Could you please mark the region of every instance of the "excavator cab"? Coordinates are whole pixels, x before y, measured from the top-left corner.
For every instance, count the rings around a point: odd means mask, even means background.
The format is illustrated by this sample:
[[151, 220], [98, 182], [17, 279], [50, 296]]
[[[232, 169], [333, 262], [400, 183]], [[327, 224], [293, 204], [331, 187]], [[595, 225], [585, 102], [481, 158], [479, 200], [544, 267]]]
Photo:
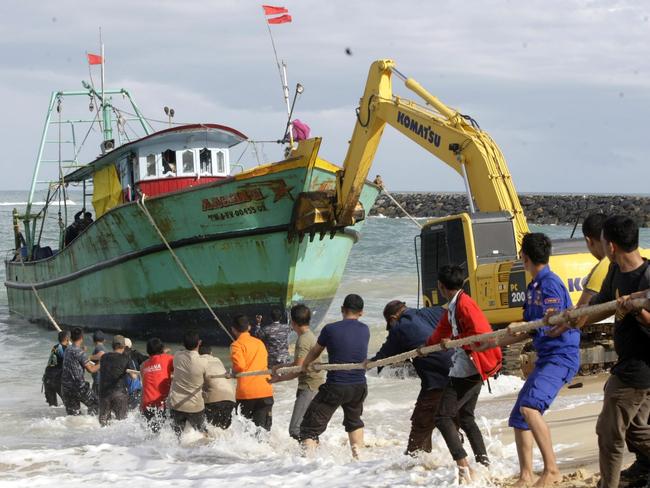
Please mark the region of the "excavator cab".
[[459, 265], [465, 272], [466, 279], [463, 289], [469, 294], [486, 310], [509, 307], [521, 307], [525, 299], [526, 279], [522, 264], [517, 265], [518, 258], [513, 219], [508, 212], [480, 212], [472, 214], [464, 213], [429, 221], [421, 230], [421, 248], [422, 286], [425, 306], [443, 305], [444, 299], [437, 292], [438, 269], [442, 266], [449, 264]]

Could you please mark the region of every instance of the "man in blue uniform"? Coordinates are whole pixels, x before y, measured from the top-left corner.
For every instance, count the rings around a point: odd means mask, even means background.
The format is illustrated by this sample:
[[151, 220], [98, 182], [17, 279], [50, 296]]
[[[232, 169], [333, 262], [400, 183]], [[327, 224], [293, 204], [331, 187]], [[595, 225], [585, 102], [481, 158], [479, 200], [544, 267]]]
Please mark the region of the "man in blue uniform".
[[[541, 416], [548, 409], [562, 387], [572, 379], [579, 369], [580, 359], [579, 346], [581, 333], [574, 329], [567, 330], [558, 336], [549, 335], [551, 327], [547, 326], [531, 332], [537, 357], [534, 369], [527, 379], [520, 392], [509, 419], [509, 426], [514, 428], [520, 467], [520, 478], [514, 486], [527, 486], [533, 481], [532, 460], [533, 439], [535, 440], [541, 452], [544, 464], [544, 471], [534, 486], [546, 486], [561, 481], [562, 477], [557, 466], [549, 428]], [[522, 242], [521, 256], [525, 269], [533, 278], [527, 289], [524, 307], [524, 320], [528, 322], [541, 319], [548, 313], [557, 312], [571, 307], [572, 303], [567, 290], [560, 278], [552, 272], [548, 264], [551, 251], [551, 240], [545, 235], [538, 232], [525, 235]], [[528, 335], [516, 335], [500, 341], [501, 345], [512, 344], [526, 339]]]

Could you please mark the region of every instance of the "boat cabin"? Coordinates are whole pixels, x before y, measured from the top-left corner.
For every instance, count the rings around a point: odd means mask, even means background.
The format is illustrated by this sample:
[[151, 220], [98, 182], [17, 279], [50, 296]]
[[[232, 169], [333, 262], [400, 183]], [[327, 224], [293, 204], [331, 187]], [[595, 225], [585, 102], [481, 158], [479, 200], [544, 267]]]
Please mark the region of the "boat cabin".
[[137, 199], [137, 193], [152, 197], [194, 186], [205, 184], [229, 177], [231, 172], [230, 149], [237, 144], [248, 139], [245, 135], [229, 127], [213, 124], [198, 124], [175, 127], [161, 131], [123, 145], [101, 156], [91, 163], [66, 176], [66, 182], [93, 180], [93, 204], [97, 218], [116, 206]]

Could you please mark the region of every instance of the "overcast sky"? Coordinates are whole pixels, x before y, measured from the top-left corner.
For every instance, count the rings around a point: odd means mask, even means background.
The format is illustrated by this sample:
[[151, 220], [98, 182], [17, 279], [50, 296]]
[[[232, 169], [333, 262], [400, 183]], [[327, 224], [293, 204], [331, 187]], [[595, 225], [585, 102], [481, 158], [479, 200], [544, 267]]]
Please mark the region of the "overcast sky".
[[[650, 115], [650, 3], [639, 1], [354, 0], [289, 0], [269, 3], [289, 7], [294, 23], [272, 26], [280, 56], [288, 62], [290, 85], [300, 82], [306, 87], [295, 114], [312, 127], [312, 134], [324, 137], [320, 156], [341, 164], [355, 121], [354, 113], [372, 60], [392, 57], [402, 72], [413, 77], [444, 102], [472, 115], [502, 148], [519, 192], [561, 192], [648, 193], [650, 143], [648, 119]], [[129, 88], [146, 116], [164, 119], [163, 105], [174, 107], [177, 121], [219, 123], [232, 126], [256, 140], [278, 139], [282, 134], [286, 118], [278, 76], [260, 2], [245, 0], [112, 0], [108, 2], [1, 0], [0, 5], [0, 105], [4, 113], [0, 134], [3, 174], [0, 189], [23, 189], [29, 186], [49, 95], [52, 90], [75, 89], [89, 76], [84, 52], [97, 52], [99, 24], [103, 30], [107, 62], [107, 86]], [[392, 129], [387, 128], [370, 175], [381, 174], [390, 190], [456, 191], [464, 187], [455, 172]], [[278, 146], [266, 143], [261, 154], [269, 160], [281, 159]], [[405, 88], [395, 82], [395, 92], [411, 97]]]

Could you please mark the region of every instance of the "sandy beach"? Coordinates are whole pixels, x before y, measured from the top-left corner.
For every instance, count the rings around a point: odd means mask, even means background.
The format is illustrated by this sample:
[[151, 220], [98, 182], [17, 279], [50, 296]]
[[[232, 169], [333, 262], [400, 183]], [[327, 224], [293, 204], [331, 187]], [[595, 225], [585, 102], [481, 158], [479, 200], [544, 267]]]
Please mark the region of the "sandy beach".
[[[564, 388], [555, 403], [564, 405], [561, 409], [553, 408], [545, 417], [551, 429], [553, 441], [556, 446], [556, 452], [559, 464], [564, 476], [564, 482], [558, 486], [569, 488], [574, 487], [594, 487], [599, 479], [598, 452], [597, 437], [595, 431], [596, 422], [601, 408], [601, 400], [586, 402], [582, 401], [586, 396], [594, 400], [601, 396], [604, 384], [608, 377], [608, 372], [592, 376], [579, 377], [574, 380], [574, 384], [582, 383], [583, 387], [575, 388]], [[495, 429], [494, 434], [498, 436], [505, 445], [514, 442], [514, 435], [512, 429], [505, 427]], [[497, 481], [497, 486], [511, 486], [515, 480], [513, 477]], [[624, 468], [633, 460], [633, 456], [628, 453], [625, 459]], [[535, 461], [539, 462], [539, 452], [535, 449], [534, 453]]]

